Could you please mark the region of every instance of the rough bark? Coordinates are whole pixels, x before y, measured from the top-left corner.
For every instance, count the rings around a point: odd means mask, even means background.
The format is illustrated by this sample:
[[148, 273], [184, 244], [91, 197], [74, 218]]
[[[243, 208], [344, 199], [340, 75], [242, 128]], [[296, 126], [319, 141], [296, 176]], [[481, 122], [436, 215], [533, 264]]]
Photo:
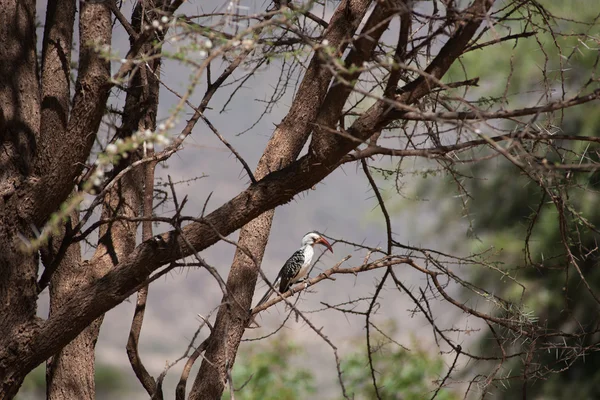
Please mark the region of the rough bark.
[[[92, 148], [106, 105], [111, 86], [110, 79], [110, 63], [103, 59], [97, 51], [98, 46], [111, 45], [112, 29], [111, 13], [106, 4], [94, 2], [80, 2], [79, 19], [79, 68], [72, 105], [65, 133], [54, 138], [45, 137], [42, 142], [55, 146], [51, 151], [50, 157], [39, 157], [36, 161], [36, 171], [40, 171], [37, 182], [32, 186], [30, 195], [36, 206], [32, 211], [31, 220], [37, 226], [42, 226], [46, 220], [69, 196], [73, 188], [73, 183], [81, 173]], [[52, 188], [52, 195], [48, 195], [48, 188]], [[55, 117], [60, 120], [60, 113]], [[47, 116], [51, 110], [47, 110]]]
[[[46, 375], [47, 399], [89, 399], [94, 398], [94, 353], [87, 350], [91, 347], [93, 349], [94, 343], [90, 343], [90, 339], [86, 329], [76, 338], [48, 361]], [[77, 242], [68, 247], [51, 279], [50, 286], [50, 315], [54, 314], [77, 288], [89, 283], [90, 279], [86, 276], [89, 269], [88, 263], [82, 264], [80, 247]], [[53, 240], [49, 251], [42, 257], [46, 266], [51, 265], [59, 250], [61, 242], [67, 232], [63, 229], [61, 240]], [[78, 220], [77, 213], [73, 213], [69, 223], [72, 227]], [[77, 357], [78, 363], [70, 362]]]
[[[47, 5], [42, 54], [41, 77], [41, 114], [40, 135], [37, 157], [40, 161], [37, 165], [50, 165], [56, 154], [56, 149], [60, 149], [66, 142], [67, 126], [69, 112], [71, 72], [71, 52], [76, 6], [74, 0], [50, 0]], [[78, 352], [80, 347], [86, 348], [90, 345], [83, 339], [86, 334], [82, 333], [56, 356], [48, 362], [46, 378], [47, 398], [54, 399], [80, 398], [87, 399], [94, 395], [93, 354], [77, 364], [63, 362], [70, 359], [71, 353]], [[69, 244], [63, 256], [60, 255], [60, 248], [67, 232], [63, 227], [62, 235], [53, 237], [46, 251], [42, 251], [42, 259], [48, 276], [54, 267], [57, 271], [50, 276], [50, 314], [68, 297], [73, 289], [85, 283], [85, 266], [81, 267], [81, 249], [78, 243]], [[78, 213], [73, 213], [69, 222], [71, 226], [78, 222]], [[88, 366], [92, 362], [92, 374]], [[37, 175], [44, 174], [40, 171], [35, 171]], [[62, 257], [58, 263], [57, 257]]]
[[[118, 264], [118, 260], [133, 250], [135, 246], [137, 222], [117, 221], [100, 228], [99, 244], [91, 260], [82, 262], [78, 244], [71, 245], [66, 256], [52, 278], [50, 295], [51, 301], [50, 319], [60, 310], [73, 294], [105, 275], [114, 265]], [[103, 318], [101, 314], [73, 340], [52, 357], [48, 364], [47, 398], [60, 400], [67, 399], [90, 400], [96, 398], [94, 377], [95, 367], [95, 347]], [[141, 203], [140, 186], [141, 178], [139, 170], [132, 170], [106, 196], [102, 214], [102, 219], [109, 219], [116, 216], [136, 217]]]
[[[99, 5], [81, 4], [81, 66], [76, 101], [80, 115], [71, 122], [74, 129], [69, 130], [69, 140], [62, 138], [61, 145], [70, 151], [61, 152], [61, 148], [55, 148], [52, 155], [37, 146], [44, 142], [41, 135], [64, 134], [65, 112], [68, 108], [68, 86], [60, 76], [41, 92], [54, 100], [46, 103], [44, 116], [50, 124], [40, 133], [40, 91], [36, 69], [35, 38], [35, 1], [3, 2], [3, 44], [0, 49], [2, 59], [0, 79], [9, 81], [0, 84], [0, 103], [2, 110], [0, 135], [3, 149], [0, 157], [2, 166], [0, 212], [2, 220], [0, 231], [1, 254], [0, 299], [5, 317], [0, 328], [3, 339], [13, 339], [8, 346], [0, 346], [0, 398], [13, 397], [28, 371], [10, 363], [20, 354], [30, 351], [31, 336], [40, 325], [35, 315], [37, 295], [37, 256], [24, 253], [19, 235], [33, 237], [32, 227], [41, 226], [58, 204], [63, 202], [73, 187], [73, 182], [88, 154], [101, 118], [108, 93], [108, 64], [100, 59], [88, 46], [88, 41], [92, 38], [110, 43], [111, 22], [106, 7]], [[47, 68], [61, 68], [69, 64], [57, 54], [70, 47], [69, 17], [74, 10], [69, 10], [69, 4], [56, 5], [55, 15], [49, 15], [52, 20], [47, 28], [48, 39], [44, 43], [44, 63]], [[53, 175], [56, 179], [46, 181], [44, 174]], [[51, 80], [46, 74], [41, 81], [47, 83]], [[56, 48], [49, 42], [55, 39]]]
[[9, 0], [2, 3], [0, 34], [3, 39], [0, 48], [0, 56], [2, 61], [0, 65], [0, 141], [2, 148], [0, 155], [0, 178], [3, 185], [0, 191], [5, 197], [10, 191], [12, 185], [18, 185], [19, 181], [30, 174], [39, 136], [40, 109], [39, 88], [37, 73], [35, 22], [35, 0]]
[[[57, 153], [62, 153], [69, 144], [67, 128], [69, 114], [71, 71], [71, 53], [76, 7], [75, 0], [50, 0], [47, 5], [42, 54], [41, 77], [41, 132], [38, 149], [36, 166], [43, 168], [52, 165]], [[38, 170], [37, 175], [44, 175], [44, 171]]]
[[3, 393], [14, 396], [25, 375], [14, 370], [15, 366], [5, 355], [31, 351], [28, 345], [35, 330], [39, 326], [35, 316], [37, 293], [36, 283], [38, 259], [36, 255], [24, 255], [20, 250], [20, 241], [17, 233], [32, 234], [27, 218], [32, 206], [31, 200], [23, 196], [22, 188], [27, 186], [32, 167], [39, 130], [40, 105], [38, 80], [36, 74], [35, 1], [12, 0], [3, 2], [0, 14], [0, 85], [0, 305], [2, 309], [2, 319], [0, 323], [0, 338], [12, 338], [10, 342], [0, 346], [0, 397], [4, 398]]

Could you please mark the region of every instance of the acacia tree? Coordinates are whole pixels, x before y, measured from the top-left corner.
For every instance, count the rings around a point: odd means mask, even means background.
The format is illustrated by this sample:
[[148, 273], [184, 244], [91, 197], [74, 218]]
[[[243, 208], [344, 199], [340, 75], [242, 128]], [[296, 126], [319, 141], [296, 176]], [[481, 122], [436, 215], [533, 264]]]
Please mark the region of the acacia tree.
[[[362, 245], [366, 261], [344, 269], [341, 262], [309, 281], [313, 285], [334, 275], [382, 269], [382, 276], [364, 312], [368, 353], [375, 351], [370, 334], [379, 294], [387, 280], [413, 300], [416, 309], [429, 320], [441, 346], [454, 353], [454, 362], [438, 384], [446, 386], [460, 356], [494, 361], [501, 365], [507, 357], [527, 357], [545, 347], [532, 346], [530, 352], [509, 354], [498, 339], [499, 354], [479, 355], [466, 351], [436, 323], [427, 302], [436, 297], [488, 323], [491, 331], [517, 335], [533, 343], [544, 343], [550, 338], [576, 339], [592, 331], [550, 331], [527, 315], [519, 306], [474, 286], [448, 267], [455, 265], [471, 266], [490, 265], [481, 255], [453, 256], [431, 249], [411, 248], [394, 241], [389, 215], [368, 165], [369, 158], [383, 154], [399, 162], [394, 174], [402, 174], [401, 161], [409, 157], [433, 158], [461, 186], [455, 163], [478, 163], [494, 157], [505, 158], [550, 196], [562, 219], [569, 201], [562, 185], [571, 174], [594, 172], [597, 162], [578, 163], [569, 142], [597, 143], [596, 138], [548, 133], [553, 114], [597, 99], [595, 68], [578, 87], [565, 89], [564, 60], [555, 79], [549, 71], [558, 66], [548, 61], [539, 72], [545, 95], [522, 108], [511, 108], [507, 89], [499, 101], [483, 101], [470, 93], [493, 76], [466, 76], [457, 82], [444, 75], [466, 55], [501, 43], [535, 39], [537, 29], [552, 32], [559, 52], [561, 33], [555, 29], [555, 17], [535, 1], [517, 1], [495, 5], [493, 0], [434, 1], [428, 6], [410, 1], [343, 0], [337, 4], [276, 2], [263, 9], [234, 2], [201, 15], [181, 8], [183, 1], [137, 1], [128, 20], [117, 1], [49, 0], [46, 12], [40, 55], [36, 43], [36, 1], [9, 1], [3, 3], [3, 43], [0, 47], [1, 166], [0, 287], [3, 321], [0, 325], [0, 398], [14, 398], [27, 372], [47, 360], [48, 398], [94, 398], [94, 350], [103, 314], [137, 292], [137, 304], [127, 350], [134, 371], [150, 397], [163, 398], [162, 375], [155, 379], [146, 371], [137, 348], [150, 283], [193, 256], [195, 265], [208, 269], [222, 287], [223, 297], [208, 338], [190, 353], [175, 396], [184, 399], [190, 367], [202, 355], [202, 364], [188, 395], [190, 399], [219, 398], [227, 385], [233, 388], [230, 371], [242, 336], [257, 313], [284, 299], [310, 327], [310, 319], [287, 300], [289, 292], [249, 312], [275, 208], [316, 185], [344, 163], [360, 162], [385, 218], [388, 242], [385, 251]], [[175, 210], [171, 218], [153, 216], [154, 167], [182, 149], [188, 136], [201, 120], [237, 157], [249, 177], [248, 187], [213, 211], [197, 217], [185, 216], [185, 199], [178, 199], [174, 184], [169, 187]], [[211, 122], [209, 105], [218, 91], [239, 92], [228, 83], [244, 84], [261, 69], [282, 71], [269, 108], [295, 80], [294, 98], [284, 119], [277, 125], [254, 172]], [[241, 228], [236, 253], [227, 279], [202, 259], [198, 253]], [[181, 94], [170, 88], [161, 80], [161, 62], [166, 56], [178, 60], [190, 68], [190, 86]], [[447, 287], [458, 283], [504, 311], [499, 316], [453, 298]], [[428, 284], [418, 292], [405, 287], [393, 269], [402, 264], [422, 273]], [[179, 102], [165, 122], [156, 121], [161, 84], [180, 98]], [[50, 292], [51, 312], [46, 320], [36, 317], [37, 297], [47, 287]], [[122, 27], [130, 37], [128, 49], [115, 48], [112, 36], [116, 26]], [[80, 244], [98, 234], [93, 257], [82, 259]], [[570, 247], [563, 268], [585, 278]], [[568, 33], [579, 40], [578, 50], [592, 39], [585, 24], [580, 32]], [[176, 118], [187, 107], [194, 113], [178, 132]], [[335, 345], [329, 342], [336, 356], [341, 392], [348, 398]], [[170, 223], [171, 229], [154, 236], [151, 222]], [[485, 388], [498, 377], [492, 373], [474, 380]], [[163, 52], [164, 40], [181, 44], [176, 53]], [[206, 89], [199, 105], [191, 104], [191, 95], [200, 88]], [[369, 356], [374, 390], [379, 398], [377, 373]], [[78, 50], [72, 50], [76, 15], [79, 28]], [[76, 80], [71, 88], [71, 60], [76, 60]], [[112, 101], [119, 91], [127, 94], [123, 105]], [[485, 157], [474, 157], [479, 148], [490, 151]], [[91, 219], [96, 208], [101, 210], [100, 220]], [[141, 242], [136, 240], [138, 224], [142, 224]], [[89, 206], [82, 206], [85, 196], [92, 196]], [[548, 162], [547, 151], [560, 156]], [[558, 82], [561, 95], [551, 95]], [[308, 153], [299, 156], [309, 140]], [[243, 78], [233, 77], [241, 69]]]

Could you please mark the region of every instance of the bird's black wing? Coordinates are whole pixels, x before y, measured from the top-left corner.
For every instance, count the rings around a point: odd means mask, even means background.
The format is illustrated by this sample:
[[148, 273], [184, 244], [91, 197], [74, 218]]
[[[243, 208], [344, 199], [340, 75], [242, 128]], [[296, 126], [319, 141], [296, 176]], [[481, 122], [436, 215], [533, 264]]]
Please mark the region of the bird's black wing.
[[[283, 293], [287, 291], [292, 281], [300, 270], [304, 262], [304, 258], [303, 249], [298, 250], [289, 258], [281, 269], [273, 285], [276, 288], [279, 283], [279, 292]], [[274, 291], [269, 287], [268, 290], [254, 308], [258, 307], [268, 301]]]
[[305, 261], [304, 253], [303, 248], [295, 252], [285, 263], [280, 272], [279, 277], [281, 278], [279, 290], [280, 293], [283, 293], [287, 291], [293, 282], [293, 280], [298, 274]]

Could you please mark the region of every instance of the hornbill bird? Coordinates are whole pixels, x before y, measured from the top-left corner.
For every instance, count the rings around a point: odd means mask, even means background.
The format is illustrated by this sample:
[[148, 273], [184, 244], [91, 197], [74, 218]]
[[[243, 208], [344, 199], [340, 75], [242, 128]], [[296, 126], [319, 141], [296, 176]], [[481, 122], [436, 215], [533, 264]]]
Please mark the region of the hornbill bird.
[[[323, 244], [329, 251], [333, 253], [332, 247], [329, 243], [322, 235], [317, 232], [310, 232], [303, 237], [300, 248], [287, 260], [279, 272], [276, 279], [273, 284], [273, 287], [278, 287], [279, 293], [285, 293], [295, 283], [304, 280], [308, 272], [314, 253], [313, 245], [318, 244]], [[274, 290], [269, 288], [265, 294], [255, 307], [258, 307], [268, 301]]]

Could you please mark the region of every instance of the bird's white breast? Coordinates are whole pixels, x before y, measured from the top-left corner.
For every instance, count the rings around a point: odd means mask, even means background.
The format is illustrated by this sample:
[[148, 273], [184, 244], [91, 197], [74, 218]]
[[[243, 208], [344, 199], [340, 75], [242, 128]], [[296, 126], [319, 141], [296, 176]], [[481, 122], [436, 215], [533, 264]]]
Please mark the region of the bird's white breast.
[[314, 254], [314, 250], [312, 246], [308, 245], [304, 247], [303, 252], [304, 258], [304, 262], [303, 267], [310, 265], [311, 262]]
[[303, 264], [295, 280], [296, 282], [300, 280], [306, 276], [312, 260], [314, 254], [314, 250], [312, 246], [308, 245], [306, 246], [305, 246], [303, 250], [304, 260]]

